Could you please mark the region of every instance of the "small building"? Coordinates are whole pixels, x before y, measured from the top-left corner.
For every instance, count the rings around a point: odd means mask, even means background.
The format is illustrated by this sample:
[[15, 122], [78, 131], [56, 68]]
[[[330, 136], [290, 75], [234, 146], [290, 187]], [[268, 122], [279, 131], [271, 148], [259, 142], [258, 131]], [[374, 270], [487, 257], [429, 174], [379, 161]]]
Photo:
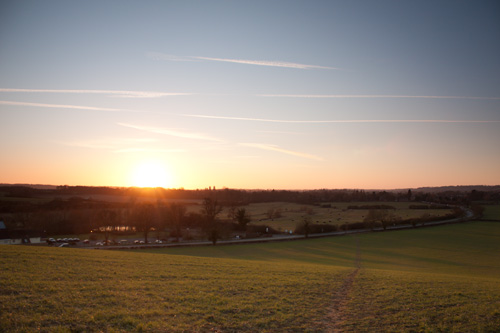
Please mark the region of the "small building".
[[42, 233], [36, 231], [28, 230], [8, 230], [4, 222], [0, 220], [0, 244], [5, 244], [9, 245], [16, 244], [35, 244], [42, 243]]

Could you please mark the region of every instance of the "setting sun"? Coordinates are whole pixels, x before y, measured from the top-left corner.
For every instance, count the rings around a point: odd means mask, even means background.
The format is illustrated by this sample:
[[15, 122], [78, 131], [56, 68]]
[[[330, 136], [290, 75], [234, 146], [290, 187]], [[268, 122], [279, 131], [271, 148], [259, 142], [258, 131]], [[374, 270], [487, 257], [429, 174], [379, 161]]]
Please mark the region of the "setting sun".
[[162, 187], [166, 188], [169, 187], [170, 181], [170, 175], [167, 168], [161, 163], [152, 161], [142, 163], [136, 167], [133, 171], [132, 180], [132, 185], [139, 187]]

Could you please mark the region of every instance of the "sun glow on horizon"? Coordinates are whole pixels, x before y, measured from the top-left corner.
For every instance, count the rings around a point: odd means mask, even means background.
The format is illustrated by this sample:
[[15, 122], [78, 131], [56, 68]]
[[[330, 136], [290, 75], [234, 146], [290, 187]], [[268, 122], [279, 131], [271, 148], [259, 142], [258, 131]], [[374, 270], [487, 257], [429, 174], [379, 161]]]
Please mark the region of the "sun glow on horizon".
[[171, 183], [171, 177], [170, 173], [168, 169], [163, 163], [155, 161], [146, 161], [141, 163], [133, 170], [131, 182], [132, 182], [132, 186], [143, 187], [161, 187], [166, 188], [170, 187]]

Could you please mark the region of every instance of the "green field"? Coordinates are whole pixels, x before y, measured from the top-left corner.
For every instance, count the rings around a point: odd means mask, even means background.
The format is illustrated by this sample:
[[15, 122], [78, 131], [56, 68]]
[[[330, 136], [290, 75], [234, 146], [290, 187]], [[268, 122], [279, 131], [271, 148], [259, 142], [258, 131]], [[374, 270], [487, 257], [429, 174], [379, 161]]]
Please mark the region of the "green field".
[[496, 220], [500, 221], [500, 205], [484, 205], [483, 219], [488, 220]]
[[0, 331], [204, 331], [216, 330], [233, 332], [240, 331], [451, 331], [459, 332], [498, 331], [500, 327], [500, 222], [471, 222], [430, 228], [266, 244], [145, 250], [128, 252], [21, 246], [0, 246]]

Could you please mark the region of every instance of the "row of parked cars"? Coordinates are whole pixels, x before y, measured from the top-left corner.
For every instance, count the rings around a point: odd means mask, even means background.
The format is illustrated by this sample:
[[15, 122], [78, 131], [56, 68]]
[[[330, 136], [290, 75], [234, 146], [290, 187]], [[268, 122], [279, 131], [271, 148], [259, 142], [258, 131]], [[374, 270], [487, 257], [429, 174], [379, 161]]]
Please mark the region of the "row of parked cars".
[[50, 245], [62, 247], [65, 247], [71, 245], [76, 245], [81, 240], [78, 238], [58, 238], [56, 239], [52, 238], [48, 238], [47, 240], [47, 244]]
[[[145, 241], [141, 240], [127, 240], [123, 239], [119, 241], [116, 241], [112, 240], [97, 242], [95, 244], [96, 246], [115, 245], [135, 244], [136, 245], [145, 244]], [[161, 244], [167, 241], [165, 240], [156, 240], [153, 242], [148, 242], [148, 244]]]
[[[74, 246], [81, 242], [81, 243], [86, 244], [90, 244], [90, 240], [86, 239], [82, 241], [78, 238], [58, 238], [56, 239], [52, 238], [48, 238], [47, 243], [48, 245], [61, 247]], [[145, 241], [141, 240], [127, 240], [123, 239], [119, 241], [112, 240], [102, 241], [95, 242], [95, 246], [119, 245], [132, 244], [138, 245], [145, 244]], [[148, 244], [159, 244], [166, 243], [166, 240], [156, 240], [152, 242], [148, 242]]]

